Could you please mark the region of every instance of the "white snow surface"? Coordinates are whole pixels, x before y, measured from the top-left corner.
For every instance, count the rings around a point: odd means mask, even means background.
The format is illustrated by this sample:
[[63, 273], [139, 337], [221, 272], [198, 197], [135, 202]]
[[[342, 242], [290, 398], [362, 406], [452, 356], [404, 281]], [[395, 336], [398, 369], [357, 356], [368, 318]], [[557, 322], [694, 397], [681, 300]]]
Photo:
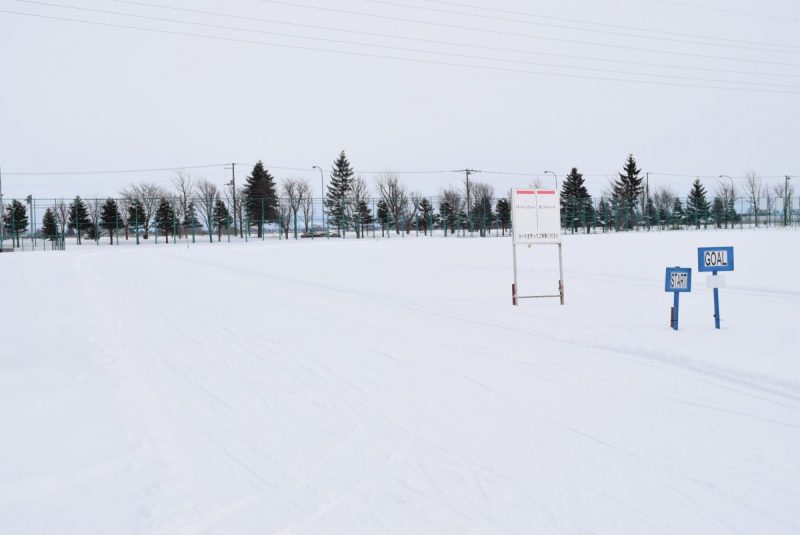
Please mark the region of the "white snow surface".
[[[800, 530], [800, 239], [796, 231], [735, 231], [566, 236], [564, 246], [566, 307], [556, 299], [526, 300], [512, 308], [510, 239], [416, 238], [326, 240], [120, 247], [85, 245], [62, 252], [0, 254], [2, 313], [0, 330], [0, 531], [4, 534], [139, 534], [398, 533], [797, 534]], [[723, 330], [713, 329], [712, 293], [696, 270], [697, 246], [736, 246], [736, 268], [720, 291]], [[520, 249], [521, 293], [554, 292], [557, 278], [555, 247]], [[664, 268], [669, 265], [694, 267], [694, 291], [681, 297], [680, 332], [667, 326], [673, 296], [664, 292]]]

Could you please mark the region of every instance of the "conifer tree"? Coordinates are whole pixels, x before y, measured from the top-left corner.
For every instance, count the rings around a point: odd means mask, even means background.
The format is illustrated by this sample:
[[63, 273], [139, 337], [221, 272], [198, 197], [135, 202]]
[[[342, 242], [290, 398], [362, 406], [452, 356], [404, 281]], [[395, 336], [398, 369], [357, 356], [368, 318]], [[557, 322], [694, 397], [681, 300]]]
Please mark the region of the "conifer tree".
[[619, 173], [619, 179], [613, 184], [613, 195], [618, 204], [618, 223], [622, 224], [623, 228], [628, 229], [633, 228], [636, 218], [635, 208], [639, 197], [643, 190], [642, 183], [644, 178], [639, 176], [641, 169], [637, 168], [636, 162], [632, 154], [629, 154], [623, 169], [623, 173]]
[[611, 206], [604, 195], [600, 199], [597, 209], [597, 221], [600, 225], [604, 232], [606, 232], [608, 227], [613, 221], [613, 210]]
[[88, 231], [92, 224], [88, 214], [88, 210], [83, 200], [77, 195], [69, 207], [68, 228], [76, 231], [77, 239], [77, 244], [81, 245], [81, 233]]
[[719, 196], [715, 196], [712, 205], [713, 222], [717, 228], [722, 228], [722, 224], [726, 219], [724, 204], [723, 200]]
[[369, 205], [365, 199], [362, 199], [358, 201], [356, 212], [361, 230], [360, 236], [364, 236], [366, 227], [372, 225], [375, 220], [372, 214], [372, 211]]
[[329, 225], [331, 221], [337, 228], [340, 234], [347, 228], [348, 222], [346, 221], [348, 196], [350, 192], [354, 178], [354, 172], [344, 150], [340, 154], [334, 162], [327, 190], [325, 202], [327, 208]]
[[382, 234], [382, 238], [385, 234], [386, 229], [387, 231], [389, 220], [389, 209], [387, 203], [383, 200], [379, 200], [377, 207], [377, 219], [381, 226]]
[[143, 204], [140, 199], [136, 198], [131, 200], [128, 209], [128, 226], [133, 229], [136, 234], [136, 243], [139, 244], [139, 231], [143, 228], [146, 217], [145, 209]]
[[433, 206], [427, 198], [423, 198], [419, 203], [418, 228], [422, 229], [426, 236], [430, 227], [432, 231], [432, 226], [434, 210]]
[[686, 216], [687, 222], [695, 225], [699, 230], [701, 222], [706, 226], [709, 207], [706, 197], [706, 190], [697, 177], [693, 183], [692, 188], [687, 199], [686, 208]]
[[159, 204], [155, 214], [155, 221], [157, 228], [165, 237], [165, 241], [168, 243], [170, 231], [174, 231], [174, 227], [176, 223], [174, 208], [168, 198], [162, 197], [159, 202]]
[[505, 235], [506, 230], [511, 226], [511, 207], [508, 199], [503, 197], [497, 200], [496, 207], [497, 219], [502, 231], [503, 235]]
[[258, 223], [258, 238], [262, 237], [264, 224], [278, 221], [278, 202], [274, 177], [264, 167], [262, 162], [258, 160], [253, 169], [251, 175], [247, 177], [243, 190], [245, 209], [250, 224]]
[[672, 209], [672, 225], [673, 229], [679, 228], [682, 226], [684, 219], [684, 210], [683, 205], [680, 198], [676, 197], [673, 204]]
[[218, 241], [221, 241], [221, 237], [223, 229], [227, 229], [230, 223], [230, 213], [225, 204], [221, 199], [216, 199], [213, 209], [213, 221], [218, 233]]
[[47, 208], [43, 216], [42, 221], [42, 227], [41, 231], [45, 238], [53, 241], [57, 239], [58, 229], [55, 215], [51, 208]]
[[114, 235], [118, 230], [122, 224], [122, 218], [116, 200], [112, 198], [108, 198], [103, 205], [101, 209], [101, 227], [105, 229], [108, 233], [110, 238], [110, 244], [114, 244]]
[[24, 203], [14, 199], [10, 205], [6, 207], [6, 212], [3, 216], [3, 223], [5, 231], [11, 235], [13, 244], [15, 240], [18, 248], [20, 245], [20, 234], [25, 232], [28, 227], [28, 223], [27, 210]]
[[653, 226], [657, 226], [659, 218], [658, 217], [658, 212], [655, 205], [654, 201], [652, 197], [648, 196], [646, 201], [645, 216], [648, 228], [649, 229]]
[[199, 221], [197, 217], [197, 212], [193, 201], [189, 201], [184, 214], [182, 223], [185, 229], [193, 229], [197, 228], [201, 226]]
[[585, 184], [583, 176], [576, 168], [572, 168], [569, 174], [567, 174], [563, 183], [560, 195], [561, 213], [561, 224], [563, 228], [569, 228], [573, 234], [579, 227], [583, 226], [590, 227], [593, 216], [591, 212], [592, 208], [592, 201]]

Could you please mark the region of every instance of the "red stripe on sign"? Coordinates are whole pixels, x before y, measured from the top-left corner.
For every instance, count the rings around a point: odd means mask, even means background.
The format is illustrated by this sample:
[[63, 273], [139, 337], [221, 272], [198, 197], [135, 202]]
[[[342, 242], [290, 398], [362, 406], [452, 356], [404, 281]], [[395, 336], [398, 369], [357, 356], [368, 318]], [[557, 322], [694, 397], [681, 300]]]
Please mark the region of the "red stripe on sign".
[[531, 195], [536, 193], [536, 191], [532, 190], [516, 190], [516, 193], [522, 195]]
[[539, 190], [535, 193], [542, 195], [549, 194], [553, 194], [553, 196], [556, 192], [553, 190]]

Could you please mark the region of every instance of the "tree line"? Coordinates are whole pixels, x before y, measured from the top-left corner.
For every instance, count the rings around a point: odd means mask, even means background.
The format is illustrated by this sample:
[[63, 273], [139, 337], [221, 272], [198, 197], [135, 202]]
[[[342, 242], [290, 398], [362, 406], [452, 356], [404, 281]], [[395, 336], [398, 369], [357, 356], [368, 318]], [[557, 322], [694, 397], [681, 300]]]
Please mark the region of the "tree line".
[[[270, 224], [286, 237], [344, 236], [349, 232], [361, 239], [378, 224], [382, 235], [420, 232], [425, 235], [437, 228], [446, 235], [473, 232], [485, 237], [492, 229], [504, 235], [511, 225], [511, 204], [508, 194], [496, 198], [493, 186], [476, 180], [442, 188], [434, 198], [408, 189], [397, 173], [385, 172], [375, 177], [373, 194], [367, 181], [356, 173], [343, 150], [333, 163], [324, 197], [315, 204], [310, 183], [304, 179], [288, 178], [278, 182], [259, 160], [241, 186], [235, 189], [232, 182], [221, 188], [204, 178], [194, 179], [184, 172], [177, 172], [169, 188], [150, 182], [134, 183], [122, 189], [118, 198], [86, 199], [77, 196], [69, 202], [57, 201], [43, 213], [40, 234], [53, 241], [74, 234], [79, 245], [83, 238], [98, 242], [104, 234], [112, 245], [115, 239], [149, 240], [152, 232], [166, 240], [205, 234], [221, 242], [223, 234], [263, 236]], [[737, 189], [733, 181], [720, 180], [712, 197], [698, 177], [684, 199], [663, 185], [650, 192], [634, 156], [629, 154], [617, 179], [612, 180], [596, 202], [588, 192], [583, 175], [575, 167], [565, 176], [560, 191], [562, 228], [571, 232], [601, 230], [631, 230], [637, 228], [729, 227], [742, 220], [736, 208]], [[754, 173], [747, 174], [743, 188], [750, 207], [750, 218], [758, 227], [761, 212], [769, 219], [782, 199], [786, 225], [793, 189], [787, 181], [770, 188]], [[3, 231], [18, 245], [29, 226], [28, 204], [13, 199], [3, 213]]]
[[659, 186], [650, 191], [645, 182], [645, 178], [632, 153], [627, 158], [617, 179], [611, 181], [596, 204], [588, 192], [582, 175], [575, 167], [567, 174], [560, 191], [562, 227], [574, 233], [581, 229], [590, 232], [595, 228], [606, 230], [629, 230], [642, 227], [647, 228], [674, 229], [692, 226], [696, 228], [712, 226], [718, 228], [727, 228], [741, 222], [743, 216], [736, 208], [736, 199], [746, 200], [750, 220], [758, 227], [760, 222], [769, 223], [782, 204], [782, 218], [784, 226], [790, 222], [793, 188], [787, 180], [770, 187], [754, 172], [747, 173], [743, 185], [742, 198], [732, 178], [720, 176], [712, 197], [700, 179], [696, 178], [685, 196], [681, 197], [668, 186]]

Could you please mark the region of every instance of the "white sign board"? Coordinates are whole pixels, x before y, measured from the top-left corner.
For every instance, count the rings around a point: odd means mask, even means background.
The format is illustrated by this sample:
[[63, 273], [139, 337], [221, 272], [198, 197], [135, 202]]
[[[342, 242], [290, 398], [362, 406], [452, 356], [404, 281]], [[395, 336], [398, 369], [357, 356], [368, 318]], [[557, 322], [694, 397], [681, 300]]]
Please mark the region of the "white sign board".
[[531, 244], [540, 243], [561, 244], [560, 200], [556, 190], [514, 189], [512, 193], [512, 224], [514, 244]]

